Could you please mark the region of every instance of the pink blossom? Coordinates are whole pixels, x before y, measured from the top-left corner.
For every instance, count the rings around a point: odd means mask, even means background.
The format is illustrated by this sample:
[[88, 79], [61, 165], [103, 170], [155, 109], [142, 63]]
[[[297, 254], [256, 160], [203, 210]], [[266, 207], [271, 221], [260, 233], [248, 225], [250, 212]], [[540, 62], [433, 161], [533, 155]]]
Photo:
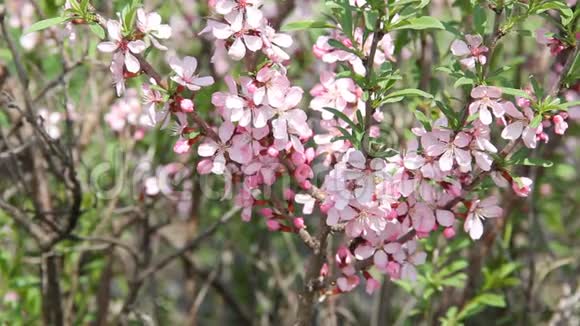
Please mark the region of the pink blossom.
[[284, 100], [284, 96], [290, 87], [290, 82], [284, 73], [267, 65], [266, 65], [257, 72], [255, 89], [253, 92], [253, 99], [256, 104], [259, 105], [263, 103], [276, 106], [282, 105]]
[[555, 127], [554, 131], [556, 134], [563, 135], [568, 127], [568, 124], [562, 114], [558, 114], [553, 116], [552, 120], [554, 123]]
[[288, 48], [293, 45], [293, 40], [288, 34], [278, 33], [271, 27], [265, 24], [260, 28], [260, 33], [264, 46], [262, 50], [267, 57], [274, 62], [279, 63], [290, 59], [290, 56], [285, 52], [284, 48]]
[[188, 140], [184, 138], [179, 138], [174, 145], [173, 150], [175, 153], [180, 154], [184, 154], [188, 152], [191, 147]]
[[484, 124], [479, 121], [475, 121], [472, 129], [470, 132], [473, 137], [470, 148], [471, 148], [471, 152], [475, 160], [478, 167], [485, 171], [490, 171], [493, 161], [493, 159], [490, 153], [497, 153], [497, 148], [490, 142], [491, 134], [489, 126]]
[[531, 127], [531, 122], [534, 118], [534, 114], [531, 108], [527, 107], [523, 109], [524, 113], [520, 112], [511, 102], [506, 102], [504, 106], [505, 108], [506, 114], [510, 119], [511, 122], [502, 130], [501, 137], [508, 140], [516, 140], [521, 137], [525, 145], [529, 148], [535, 148], [537, 143], [536, 133], [537, 134], [541, 132], [541, 125], [535, 128]]
[[[143, 101], [144, 109], [148, 115], [150, 122], [149, 126], [154, 126], [159, 123], [161, 124], [161, 128], [165, 128], [170, 119], [169, 120], [169, 115], [168, 104], [158, 90], [153, 88], [148, 84], [143, 84], [142, 88], [143, 94]], [[162, 107], [159, 111], [157, 108], [158, 105], [162, 105]]]
[[353, 290], [353, 289], [357, 287], [360, 281], [359, 277], [355, 275], [350, 275], [352, 276], [343, 276], [338, 278], [337, 281], [337, 285], [338, 289], [342, 292], [349, 292]]
[[231, 17], [232, 20], [244, 20], [253, 28], [259, 27], [263, 19], [263, 15], [259, 8], [262, 4], [262, 0], [217, 0], [215, 6], [216, 12], [227, 17]]
[[467, 40], [467, 43], [462, 40], [454, 40], [451, 46], [451, 50], [454, 55], [460, 57], [460, 63], [464, 66], [470, 69], [474, 69], [477, 62], [478, 64], [485, 65], [487, 61], [486, 54], [489, 49], [485, 46], [483, 46], [483, 38], [479, 35], [465, 35], [465, 39]]
[[223, 174], [226, 166], [226, 160], [225, 155], [229, 150], [231, 146], [229, 142], [233, 135], [235, 127], [229, 122], [224, 122], [220, 127], [218, 133], [220, 142], [219, 143], [208, 137], [198, 148], [198, 154], [202, 157], [212, 157], [213, 164], [212, 171], [215, 174]]
[[254, 160], [243, 167], [243, 170], [246, 175], [252, 175], [256, 174], [260, 176], [266, 185], [273, 185], [276, 180], [276, 171], [282, 166], [277, 159], [267, 155], [263, 155], [258, 158]]
[[371, 276], [369, 275], [366, 279], [366, 285], [365, 290], [369, 295], [373, 294], [376, 290], [380, 289], [380, 282], [379, 282]]
[[244, 21], [242, 15], [232, 13], [224, 16], [225, 23], [210, 20], [207, 27], [202, 32], [211, 29], [214, 36], [220, 40], [226, 40], [226, 46], [228, 49], [228, 55], [235, 60], [240, 60], [245, 57], [247, 49], [253, 52], [260, 50], [263, 46], [263, 42], [262, 38], [254, 33], [249, 25], [250, 21]]
[[161, 24], [161, 16], [155, 12], [147, 13], [140, 7], [137, 11], [137, 27], [140, 31], [146, 35], [146, 39], [150, 41], [157, 49], [162, 50], [167, 50], [167, 47], [159, 43], [158, 39], [168, 39], [171, 37], [172, 31], [171, 27], [167, 24]]
[[304, 111], [296, 107], [302, 99], [303, 90], [298, 87], [291, 87], [287, 92], [282, 102], [272, 106], [277, 116], [272, 121], [272, 129], [274, 138], [277, 140], [278, 148], [284, 148], [291, 140], [294, 146], [302, 147], [298, 138], [290, 136], [293, 135], [303, 137], [307, 137], [311, 135], [311, 131], [307, 123], [307, 117]]
[[169, 60], [169, 64], [173, 70], [177, 74], [171, 78], [171, 79], [179, 84], [184, 86], [188, 88], [189, 90], [194, 91], [201, 89], [201, 87], [212, 85], [214, 81], [213, 77], [210, 76], [200, 77], [194, 73], [197, 67], [197, 61], [195, 57], [186, 56], [182, 60], [176, 57], [171, 57]]
[[113, 54], [112, 63], [111, 61], [110, 70], [112, 74], [113, 82], [115, 86], [117, 96], [121, 96], [125, 91], [126, 87], [125, 85], [124, 66], [125, 56], [121, 52], [117, 52]]
[[491, 86], [477, 86], [471, 90], [471, 98], [477, 99], [469, 105], [469, 114], [472, 115], [479, 112], [479, 119], [483, 124], [488, 125], [492, 122], [492, 117], [489, 110], [491, 108], [495, 116], [499, 118], [503, 116], [505, 112], [505, 109], [499, 101], [502, 93], [501, 89]]
[[352, 79], [346, 78], [335, 79], [335, 74], [327, 72], [322, 72], [320, 79], [321, 83], [315, 86], [310, 92], [313, 98], [310, 104], [310, 108], [322, 112], [322, 118], [328, 120], [334, 118], [334, 114], [324, 109], [326, 107], [333, 108], [342, 111], [349, 105], [355, 105], [360, 97], [356, 94], [360, 92], [358, 88]]
[[495, 218], [500, 217], [503, 213], [502, 207], [497, 206], [498, 202], [497, 198], [492, 196], [487, 198], [483, 200], [476, 200], [471, 203], [464, 225], [465, 232], [468, 232], [471, 238], [474, 240], [480, 239], [483, 233], [483, 225], [482, 221], [488, 218]]
[[517, 177], [512, 179], [512, 188], [518, 197], [527, 197], [532, 190], [532, 186], [533, 182], [532, 180], [526, 177]]
[[461, 166], [468, 167], [471, 165], [471, 156], [466, 148], [469, 144], [471, 140], [471, 136], [463, 132], [458, 133], [453, 139], [450, 139], [452, 136], [450, 132], [446, 130], [434, 130], [421, 138], [422, 145], [427, 155], [435, 157], [439, 157], [439, 168], [443, 171], [450, 171], [453, 167], [454, 160]]
[[140, 64], [137, 58], [132, 54], [138, 54], [143, 52], [148, 47], [142, 40], [128, 41], [123, 38], [121, 31], [121, 26], [120, 22], [113, 20], [109, 20], [107, 23], [107, 31], [111, 41], [102, 42], [98, 44], [98, 49], [103, 52], [118, 52], [123, 54], [124, 58], [124, 63], [128, 71], [132, 73], [136, 73], [140, 71]]

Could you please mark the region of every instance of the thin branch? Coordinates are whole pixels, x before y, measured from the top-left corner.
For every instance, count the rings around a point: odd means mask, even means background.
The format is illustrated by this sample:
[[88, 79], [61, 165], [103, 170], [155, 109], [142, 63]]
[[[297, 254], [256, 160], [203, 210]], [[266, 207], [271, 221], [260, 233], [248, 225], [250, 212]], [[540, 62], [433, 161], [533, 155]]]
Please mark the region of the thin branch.
[[219, 228], [221, 226], [227, 223], [240, 211], [240, 207], [234, 207], [229, 211], [219, 220], [202, 232], [195, 238], [190, 241], [181, 248], [161, 259], [143, 272], [138, 278], [139, 282], [145, 280], [157, 272], [168, 266], [173, 261], [188, 252], [194, 250], [205, 240], [216, 232]]

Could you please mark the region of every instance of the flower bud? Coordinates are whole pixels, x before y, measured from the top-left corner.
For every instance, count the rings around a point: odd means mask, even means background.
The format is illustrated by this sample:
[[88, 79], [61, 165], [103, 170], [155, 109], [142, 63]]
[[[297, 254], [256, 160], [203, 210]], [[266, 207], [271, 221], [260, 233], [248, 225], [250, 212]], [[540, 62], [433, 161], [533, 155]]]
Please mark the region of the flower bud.
[[443, 234], [446, 239], [450, 239], [454, 237], [456, 234], [456, 233], [453, 227], [448, 227], [444, 229]]
[[305, 226], [304, 219], [301, 217], [297, 217], [293, 219], [293, 223], [295, 228], [299, 230], [304, 228]]
[[527, 197], [531, 191], [531, 186], [533, 182], [532, 180], [526, 177], [520, 177], [518, 178], [513, 178], [512, 184], [512, 188], [518, 197]]
[[278, 231], [280, 228], [281, 227], [279, 222], [274, 219], [268, 219], [266, 223], [269, 230], [272, 231]]
[[183, 112], [193, 112], [194, 110], [194, 103], [189, 99], [182, 99], [180, 102], [180, 107]]

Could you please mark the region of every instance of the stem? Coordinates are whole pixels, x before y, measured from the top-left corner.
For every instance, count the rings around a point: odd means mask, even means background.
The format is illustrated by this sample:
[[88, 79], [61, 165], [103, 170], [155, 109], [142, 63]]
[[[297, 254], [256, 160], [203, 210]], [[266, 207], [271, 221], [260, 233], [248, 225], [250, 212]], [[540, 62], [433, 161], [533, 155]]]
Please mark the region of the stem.
[[[374, 62], [379, 40], [383, 37], [384, 33], [380, 30], [380, 26], [381, 20], [377, 19], [375, 26], [375, 33], [374, 33], [369, 55], [366, 59], [366, 77], [365, 75], [367, 89], [369, 93], [367, 100], [365, 104], [365, 139], [367, 139], [369, 131], [373, 123], [372, 118], [374, 108], [372, 102], [371, 90], [368, 88], [372, 81], [373, 76]], [[364, 151], [365, 147], [366, 146], [362, 146]]]

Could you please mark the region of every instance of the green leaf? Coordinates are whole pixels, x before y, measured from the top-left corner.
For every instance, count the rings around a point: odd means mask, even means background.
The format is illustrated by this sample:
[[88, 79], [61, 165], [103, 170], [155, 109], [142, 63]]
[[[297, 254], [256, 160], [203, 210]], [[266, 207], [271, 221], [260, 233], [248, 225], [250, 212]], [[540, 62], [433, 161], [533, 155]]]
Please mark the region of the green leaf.
[[530, 124], [530, 127], [533, 128], [537, 128], [540, 124], [543, 119], [542, 115], [536, 115], [532, 120]]
[[551, 161], [538, 158], [520, 158], [522, 159], [512, 160], [511, 159], [511, 163], [515, 165], [533, 166], [550, 167], [551, 167], [555, 164]]
[[358, 129], [355, 123], [347, 116], [342, 112], [337, 110], [337, 109], [326, 107], [322, 108], [332, 113], [338, 118], [344, 121], [345, 122], [354, 130]]
[[375, 27], [377, 21], [379, 17], [379, 13], [375, 10], [368, 10], [363, 12], [365, 24], [366, 29], [372, 32], [374, 32]]
[[479, 295], [476, 299], [476, 300], [486, 305], [496, 307], [505, 307], [506, 305], [504, 297], [501, 295], [489, 293]]
[[430, 121], [424, 113], [418, 110], [415, 111], [415, 116], [420, 123], [424, 126], [427, 131], [431, 131], [431, 125]]
[[445, 28], [441, 22], [437, 19], [433, 17], [429, 16], [422, 16], [424, 17], [411, 18], [404, 21], [394, 26], [393, 30], [403, 30], [407, 29], [416, 30], [435, 29], [439, 29], [443, 30]]
[[431, 99], [433, 98], [433, 95], [419, 89], [415, 89], [409, 88], [410, 89], [405, 89], [392, 92], [385, 97], [385, 99], [387, 99], [395, 97], [399, 97], [404, 96], [402, 97], [414, 96], [418, 96]]
[[92, 32], [101, 39], [104, 39], [105, 37], [105, 31], [100, 25], [96, 24], [90, 24], [89, 27]]
[[66, 17], [53, 17], [55, 18], [51, 18], [39, 21], [33, 24], [26, 29], [23, 33], [25, 35], [34, 32], [46, 29], [47, 28], [60, 24], [67, 21], [70, 18]]
[[465, 77], [460, 77], [454, 84], [454, 88], [457, 88], [464, 85], [474, 85], [475, 83], [473, 79]]
[[567, 109], [571, 107], [578, 106], [580, 106], [580, 101], [569, 101], [571, 102], [566, 102], [559, 105], [559, 107], [563, 109]]
[[502, 90], [502, 93], [514, 96], [522, 97], [528, 99], [532, 99], [532, 97], [526, 92], [520, 89], [511, 88], [507, 87], [501, 87], [497, 86]]
[[329, 45], [338, 49], [357, 55], [356, 51], [352, 48], [347, 47], [341, 42], [335, 39], [329, 39], [328, 42]]
[[340, 4], [342, 8], [342, 10], [340, 24], [345, 35], [351, 39], [352, 39], [353, 35], [353, 24], [352, 9], [350, 5], [348, 0], [342, 0]]
[[481, 35], [485, 35], [486, 31], [487, 23], [487, 17], [486, 10], [479, 5], [476, 5], [474, 9], [473, 18], [476, 32]]
[[291, 22], [281, 27], [281, 31], [295, 31], [311, 29], [337, 28], [333, 25], [323, 21], [314, 21], [310, 20], [308, 21], [301, 21]]

